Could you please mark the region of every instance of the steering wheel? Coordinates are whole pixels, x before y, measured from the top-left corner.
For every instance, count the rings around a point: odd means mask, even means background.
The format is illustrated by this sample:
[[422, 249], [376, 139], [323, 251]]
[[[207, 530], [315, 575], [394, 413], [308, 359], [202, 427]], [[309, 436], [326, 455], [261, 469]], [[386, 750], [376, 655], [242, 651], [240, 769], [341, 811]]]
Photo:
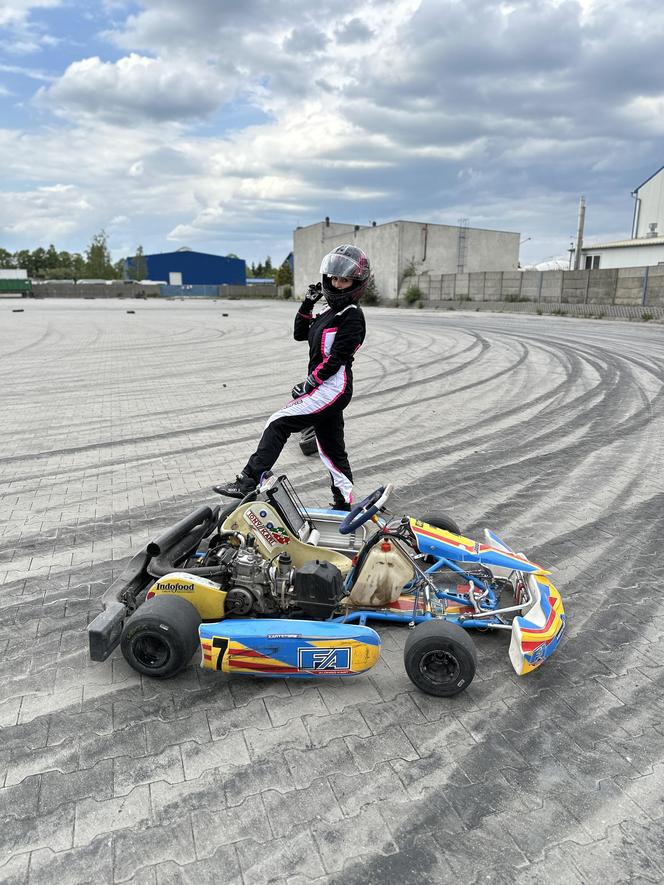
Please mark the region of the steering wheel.
[[389, 496], [393, 488], [392, 483], [377, 489], [351, 510], [339, 526], [339, 532], [342, 534], [349, 534], [368, 521], [383, 507]]

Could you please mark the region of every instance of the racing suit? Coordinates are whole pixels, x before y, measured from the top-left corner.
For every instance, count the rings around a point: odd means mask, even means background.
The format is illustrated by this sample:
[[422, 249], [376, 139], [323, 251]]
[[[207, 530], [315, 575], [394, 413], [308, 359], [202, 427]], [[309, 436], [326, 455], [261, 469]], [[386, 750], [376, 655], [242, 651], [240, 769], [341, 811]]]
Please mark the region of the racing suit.
[[263, 472], [270, 469], [276, 461], [290, 435], [311, 426], [314, 427], [319, 455], [331, 478], [331, 487], [335, 504], [350, 504], [352, 500], [352, 473], [345, 448], [343, 411], [351, 400], [353, 389], [352, 366], [354, 355], [364, 341], [366, 330], [364, 314], [357, 304], [351, 303], [337, 311], [328, 309], [317, 317], [313, 315], [314, 300], [306, 297], [294, 318], [294, 340], [309, 342], [309, 376], [319, 385], [312, 390], [290, 401], [287, 405], [270, 416], [256, 451], [250, 458], [242, 473], [258, 481]]

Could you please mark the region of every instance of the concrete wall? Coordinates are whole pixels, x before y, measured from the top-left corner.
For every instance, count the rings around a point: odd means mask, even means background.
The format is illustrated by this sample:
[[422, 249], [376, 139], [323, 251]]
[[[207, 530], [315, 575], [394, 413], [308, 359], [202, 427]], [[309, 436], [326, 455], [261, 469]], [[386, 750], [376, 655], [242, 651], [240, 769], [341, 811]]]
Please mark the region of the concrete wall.
[[33, 285], [32, 293], [34, 297], [57, 298], [107, 298], [128, 297], [159, 296], [161, 288], [157, 285], [143, 285], [139, 283], [125, 283], [120, 281], [109, 284], [92, 284], [88, 285], [66, 284], [52, 284], [46, 283]]
[[[319, 279], [319, 270], [322, 257], [338, 245], [349, 242], [364, 250], [369, 257], [378, 293], [385, 301], [396, 300], [398, 291], [405, 278], [404, 273], [412, 266], [418, 275], [425, 272], [434, 275], [456, 272], [458, 265], [459, 228], [454, 226], [404, 221], [396, 221], [376, 226], [358, 226], [321, 223], [298, 229], [294, 232], [294, 294], [296, 298], [302, 297], [308, 284]], [[470, 271], [500, 271], [518, 269], [519, 233], [468, 228], [465, 232], [466, 244], [464, 267]]]
[[662, 169], [639, 189], [637, 196], [640, 200], [635, 237], [646, 237], [649, 232], [649, 224], [654, 223], [659, 224], [657, 229], [659, 236], [664, 235], [664, 169]]
[[424, 306], [445, 306], [445, 302], [502, 302], [509, 303], [520, 302], [547, 307], [565, 305], [618, 305], [642, 308], [664, 308], [664, 266], [650, 267], [569, 271], [512, 271], [453, 274], [419, 274], [402, 281], [398, 303], [405, 303], [404, 296], [409, 286], [417, 285], [422, 293]]

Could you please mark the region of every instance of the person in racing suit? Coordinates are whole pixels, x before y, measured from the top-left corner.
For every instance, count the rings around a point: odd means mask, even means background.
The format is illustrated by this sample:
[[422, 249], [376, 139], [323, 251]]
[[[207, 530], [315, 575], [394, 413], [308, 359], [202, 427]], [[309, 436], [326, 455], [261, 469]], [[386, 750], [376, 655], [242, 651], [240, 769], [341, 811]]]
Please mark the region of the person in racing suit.
[[[370, 263], [364, 251], [345, 243], [323, 257], [320, 270], [322, 282], [311, 286], [296, 315], [294, 325], [294, 339], [309, 342], [308, 376], [293, 387], [291, 402], [270, 416], [258, 446], [235, 481], [215, 486], [214, 491], [227, 496], [241, 498], [256, 488], [263, 473], [273, 466], [291, 434], [313, 426], [320, 458], [330, 474], [333, 498], [332, 507], [349, 511], [352, 500], [353, 477], [345, 447], [343, 411], [351, 401], [353, 392], [352, 358], [365, 339], [366, 327], [364, 315], [358, 303], [365, 291], [370, 277]], [[328, 306], [324, 312], [315, 316], [313, 312], [314, 305], [324, 295]]]

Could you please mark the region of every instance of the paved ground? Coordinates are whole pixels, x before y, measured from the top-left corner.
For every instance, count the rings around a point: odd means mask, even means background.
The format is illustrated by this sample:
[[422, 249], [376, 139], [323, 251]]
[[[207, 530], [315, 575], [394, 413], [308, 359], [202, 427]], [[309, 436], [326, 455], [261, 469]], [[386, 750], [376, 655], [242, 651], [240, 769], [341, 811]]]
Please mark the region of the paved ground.
[[[116, 652], [104, 665], [87, 661], [86, 624], [100, 611], [99, 596], [134, 551], [198, 503], [210, 500], [209, 485], [241, 467], [265, 419], [303, 375], [304, 347], [288, 340], [293, 306], [256, 302], [0, 302], [0, 478], [1, 484], [0, 595], [0, 880], [4, 883], [290, 883], [655, 882], [664, 879], [664, 625], [660, 593], [664, 570], [657, 557], [664, 535], [663, 330], [644, 324], [482, 314], [369, 311], [370, 334], [357, 362], [357, 394], [348, 414], [348, 439], [361, 494], [390, 479], [399, 487], [393, 506], [416, 515], [437, 506], [450, 511], [471, 535], [488, 524], [553, 571], [569, 615], [569, 636], [554, 658], [537, 673], [518, 679], [508, 665], [506, 636], [479, 636], [480, 672], [467, 692], [448, 702], [418, 693], [401, 666], [404, 630], [384, 630], [384, 659], [370, 675], [334, 684], [231, 679], [190, 666], [181, 677], [163, 683], [140, 679]], [[327, 502], [326, 480], [317, 459], [304, 459], [293, 442], [280, 461], [308, 503]]]

